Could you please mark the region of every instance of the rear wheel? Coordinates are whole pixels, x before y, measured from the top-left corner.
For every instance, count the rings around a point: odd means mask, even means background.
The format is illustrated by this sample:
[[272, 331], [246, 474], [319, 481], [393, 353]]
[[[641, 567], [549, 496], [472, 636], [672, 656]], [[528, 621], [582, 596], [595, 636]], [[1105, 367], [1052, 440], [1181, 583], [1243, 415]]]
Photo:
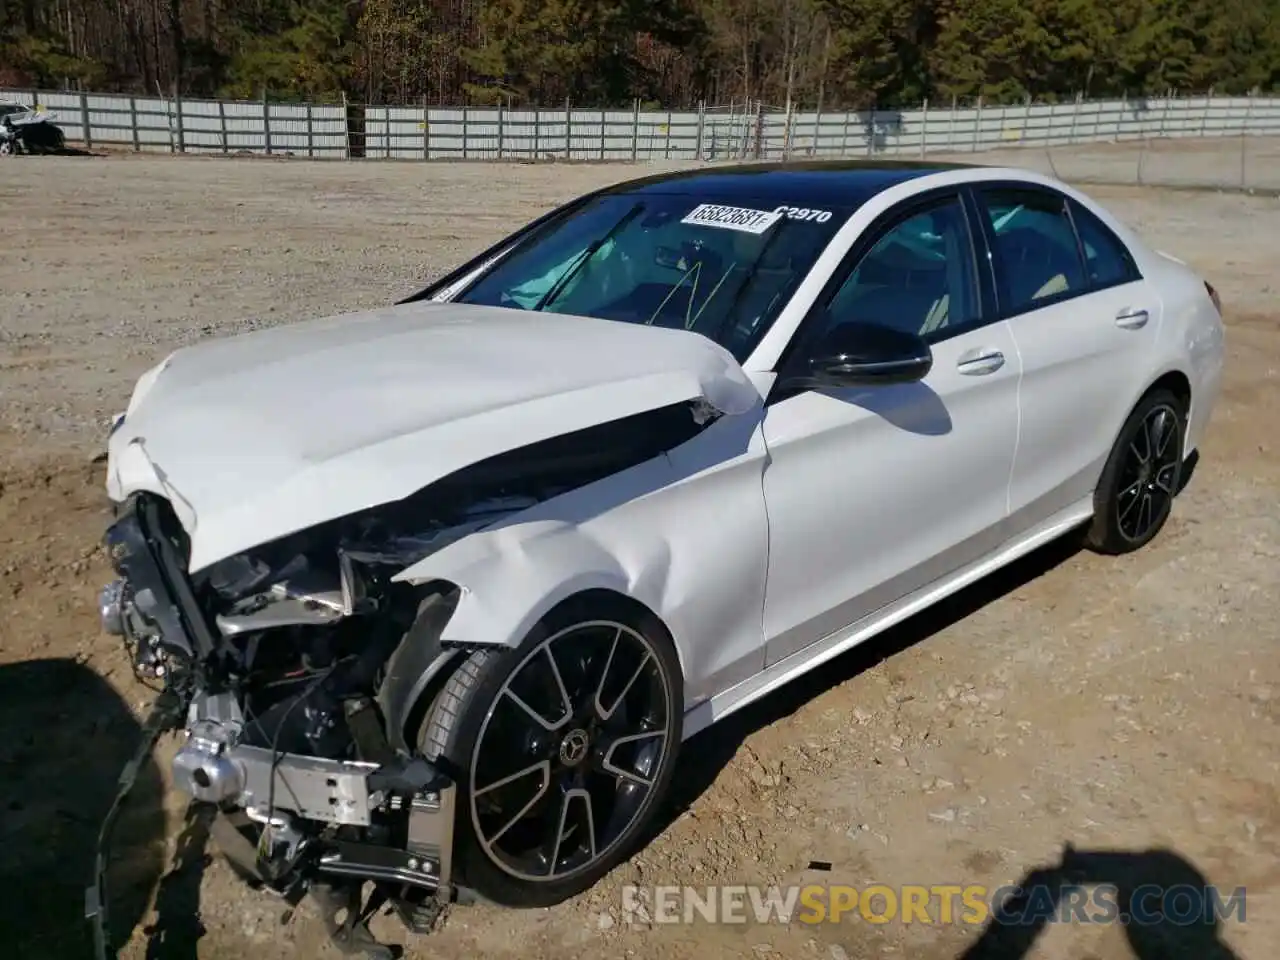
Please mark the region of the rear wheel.
[[1122, 428], [1102, 473], [1095, 495], [1095, 515], [1085, 537], [1085, 544], [1099, 553], [1120, 554], [1137, 550], [1152, 540], [1162, 529], [1170, 514], [1174, 497], [1179, 489], [1183, 464], [1183, 440], [1185, 433], [1185, 413], [1182, 402], [1171, 392], [1162, 389], [1152, 391], [1141, 400]]
[[498, 903], [514, 906], [547, 906], [586, 890], [627, 854], [667, 790], [682, 732], [682, 682], [674, 647], [664, 627], [648, 611], [614, 594], [584, 594], [552, 610], [516, 649], [475, 651], [459, 666], [432, 705], [419, 732], [419, 751], [451, 771], [458, 783], [454, 860], [457, 882]]

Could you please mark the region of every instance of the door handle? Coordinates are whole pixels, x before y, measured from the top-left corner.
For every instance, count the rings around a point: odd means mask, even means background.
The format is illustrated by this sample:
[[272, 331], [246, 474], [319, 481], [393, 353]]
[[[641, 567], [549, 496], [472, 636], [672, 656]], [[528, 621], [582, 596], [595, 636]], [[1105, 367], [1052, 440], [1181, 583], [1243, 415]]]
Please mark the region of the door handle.
[[1003, 366], [1005, 362], [1004, 354], [998, 350], [980, 348], [963, 354], [957, 363], [957, 371], [964, 375], [986, 375], [994, 372]]
[[1138, 329], [1146, 325], [1149, 319], [1149, 312], [1144, 309], [1134, 309], [1124, 308], [1115, 317], [1115, 324], [1122, 329]]

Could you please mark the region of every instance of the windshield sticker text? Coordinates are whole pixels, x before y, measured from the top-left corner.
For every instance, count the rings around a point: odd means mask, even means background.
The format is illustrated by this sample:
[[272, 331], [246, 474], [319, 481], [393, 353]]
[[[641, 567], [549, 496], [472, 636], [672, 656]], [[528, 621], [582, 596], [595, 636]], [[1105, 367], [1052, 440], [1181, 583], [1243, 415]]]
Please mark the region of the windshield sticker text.
[[786, 205], [777, 207], [774, 212], [783, 215], [792, 220], [811, 221], [821, 223], [826, 223], [832, 218], [832, 212], [827, 210], [791, 207]]
[[730, 229], [755, 234], [761, 234], [782, 218], [782, 213], [712, 204], [700, 204], [682, 219], [682, 223]]

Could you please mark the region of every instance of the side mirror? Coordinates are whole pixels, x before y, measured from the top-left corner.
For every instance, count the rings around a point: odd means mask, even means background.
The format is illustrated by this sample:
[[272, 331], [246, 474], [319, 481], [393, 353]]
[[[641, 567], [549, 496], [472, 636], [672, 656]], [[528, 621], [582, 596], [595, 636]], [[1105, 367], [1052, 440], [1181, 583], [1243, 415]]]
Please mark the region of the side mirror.
[[929, 344], [919, 335], [896, 329], [872, 324], [851, 323], [835, 326], [817, 345], [808, 362], [807, 376], [801, 375], [809, 386], [846, 388], [850, 387], [907, 383], [921, 380], [930, 372], [933, 358]]

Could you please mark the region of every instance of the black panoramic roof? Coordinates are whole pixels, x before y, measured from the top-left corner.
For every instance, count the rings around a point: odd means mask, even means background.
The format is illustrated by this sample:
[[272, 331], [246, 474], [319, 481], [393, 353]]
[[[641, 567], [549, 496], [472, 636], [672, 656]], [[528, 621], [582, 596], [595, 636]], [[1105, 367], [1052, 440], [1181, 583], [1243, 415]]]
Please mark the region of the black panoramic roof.
[[693, 169], [657, 175], [616, 184], [604, 192], [634, 195], [655, 194], [699, 196], [728, 202], [736, 199], [781, 204], [822, 204], [857, 207], [881, 191], [908, 180], [938, 172], [975, 166], [971, 164], [931, 162], [834, 160], [773, 163], [754, 163]]

